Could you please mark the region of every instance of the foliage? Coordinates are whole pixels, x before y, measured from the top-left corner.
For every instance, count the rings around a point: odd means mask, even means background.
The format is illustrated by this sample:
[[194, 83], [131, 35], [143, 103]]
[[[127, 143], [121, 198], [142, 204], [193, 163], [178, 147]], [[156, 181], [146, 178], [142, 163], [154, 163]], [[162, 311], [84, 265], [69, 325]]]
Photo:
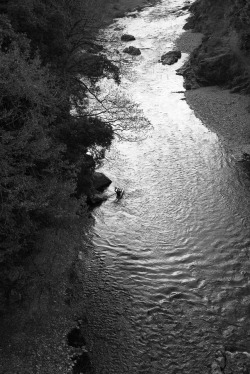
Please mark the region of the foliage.
[[[74, 212], [81, 203], [71, 202], [78, 190], [78, 176], [85, 184], [82, 189], [87, 195], [91, 185], [91, 177], [95, 167], [105, 157], [105, 150], [110, 146], [115, 133], [120, 137], [131, 138], [131, 133], [149, 126], [143, 119], [140, 110], [123, 95], [118, 95], [114, 87], [102, 97], [95, 87], [97, 80], [101, 77], [113, 78], [119, 84], [119, 70], [102, 52], [102, 47], [93, 41], [102, 20], [101, 14], [108, 3], [102, 0], [9, 0], [2, 3], [0, 7], [0, 205], [1, 212], [0, 223], [0, 262], [14, 259], [32, 246], [37, 231], [43, 225], [50, 225], [54, 218], [69, 214], [70, 207], [74, 206]], [[95, 100], [95, 109], [88, 110], [91, 98]]]
[[[20, 246], [24, 246], [30, 233], [34, 231], [36, 224], [32, 218], [32, 211], [42, 211], [53, 205], [52, 201], [54, 196], [58, 196], [58, 192], [62, 190], [64, 163], [61, 156], [64, 150], [63, 145], [55, 144], [49, 135], [50, 127], [56, 116], [55, 110], [58, 100], [55, 84], [55, 80], [51, 76], [47, 68], [42, 67], [38, 56], [30, 57], [29, 43], [23, 36], [19, 37], [11, 29], [7, 22], [4, 29], [4, 19], [1, 19], [2, 25], [0, 32], [1, 47], [0, 54], [0, 74], [1, 78], [0, 85], [0, 139], [1, 143], [0, 150], [0, 196], [1, 210], [0, 231], [2, 256], [11, 251], [17, 251]], [[8, 39], [8, 47], [5, 40]]]
[[[0, 16], [0, 23], [0, 169], [0, 206], [1, 210], [0, 227], [0, 262], [15, 258], [21, 249], [29, 249], [38, 228], [48, 220], [50, 216], [61, 214], [67, 204], [65, 203], [74, 193], [76, 186], [76, 175], [90, 150], [109, 146], [113, 136], [112, 129], [100, 120], [84, 116], [84, 107], [81, 111], [82, 119], [76, 119], [70, 111], [73, 97], [84, 100], [85, 94], [85, 89], [77, 89], [78, 83], [72, 88], [72, 93], [57, 75], [47, 66], [41, 60], [38, 53], [31, 46], [28, 38], [14, 31], [9, 20], [4, 16]], [[95, 154], [95, 161], [104, 155], [100, 152]], [[74, 80], [74, 76], [68, 73], [68, 80]]]

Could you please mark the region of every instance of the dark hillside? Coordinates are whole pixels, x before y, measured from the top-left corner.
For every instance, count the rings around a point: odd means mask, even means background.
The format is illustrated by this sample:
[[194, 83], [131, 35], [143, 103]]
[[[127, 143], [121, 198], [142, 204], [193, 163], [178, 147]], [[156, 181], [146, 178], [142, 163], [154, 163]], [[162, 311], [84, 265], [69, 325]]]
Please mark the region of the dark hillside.
[[203, 42], [192, 54], [190, 60], [181, 71], [185, 77], [187, 89], [195, 88], [203, 86], [208, 86], [217, 85], [229, 88], [234, 92], [250, 93], [250, 1], [246, 0], [197, 0], [190, 8], [192, 15], [188, 21], [185, 28], [200, 32], [204, 34]]

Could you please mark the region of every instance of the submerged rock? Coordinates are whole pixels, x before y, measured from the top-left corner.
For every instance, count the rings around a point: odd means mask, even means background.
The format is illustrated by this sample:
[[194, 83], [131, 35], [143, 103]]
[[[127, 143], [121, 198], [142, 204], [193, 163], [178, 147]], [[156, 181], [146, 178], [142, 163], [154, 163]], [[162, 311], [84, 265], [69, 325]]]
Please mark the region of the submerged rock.
[[128, 34], [124, 34], [121, 36], [121, 40], [126, 42], [130, 41], [134, 41], [135, 39], [136, 38], [132, 35]]
[[141, 55], [141, 53], [140, 49], [132, 46], [130, 46], [126, 48], [122, 51], [125, 53], [127, 53], [131, 55], [136, 56]]
[[161, 63], [164, 65], [171, 65], [177, 62], [181, 57], [181, 51], [177, 50], [173, 51], [168, 52], [161, 56]]

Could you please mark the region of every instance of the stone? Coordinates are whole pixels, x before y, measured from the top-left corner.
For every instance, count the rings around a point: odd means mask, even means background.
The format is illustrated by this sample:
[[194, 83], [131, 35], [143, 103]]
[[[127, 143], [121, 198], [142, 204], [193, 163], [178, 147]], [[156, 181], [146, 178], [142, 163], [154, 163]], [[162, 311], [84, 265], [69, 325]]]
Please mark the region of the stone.
[[132, 46], [130, 46], [126, 48], [122, 51], [125, 53], [127, 53], [131, 55], [136, 56], [141, 55], [141, 53], [140, 49]]
[[100, 192], [104, 191], [104, 189], [108, 187], [112, 182], [106, 175], [100, 172], [94, 172], [92, 179], [94, 189], [95, 189]]
[[198, 64], [197, 75], [207, 82], [211, 85], [223, 84], [227, 82], [228, 80], [233, 78], [236, 74], [239, 68], [237, 59], [233, 53], [229, 51], [230, 52], [221, 53], [214, 56], [207, 56], [200, 60]]
[[127, 42], [136, 40], [134, 39], [136, 38], [132, 35], [128, 34], [124, 34], [121, 36], [121, 40]]
[[168, 52], [161, 56], [161, 63], [164, 65], [171, 65], [177, 62], [181, 57], [181, 51], [177, 50], [176, 51], [172, 51]]

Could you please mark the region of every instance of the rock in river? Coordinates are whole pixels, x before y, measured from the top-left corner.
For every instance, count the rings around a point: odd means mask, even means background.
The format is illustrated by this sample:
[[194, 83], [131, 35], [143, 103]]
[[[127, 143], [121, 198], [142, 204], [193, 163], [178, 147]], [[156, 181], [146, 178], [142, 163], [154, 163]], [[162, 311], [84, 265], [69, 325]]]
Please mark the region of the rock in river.
[[181, 51], [177, 50], [173, 51], [168, 52], [161, 56], [161, 61], [163, 65], [171, 65], [177, 62], [181, 57]]
[[128, 34], [124, 34], [121, 36], [121, 40], [126, 42], [135, 40], [135, 37], [132, 35]]
[[125, 53], [127, 53], [131, 55], [136, 56], [140, 55], [141, 53], [140, 49], [132, 46], [130, 46], [126, 48], [122, 51]]
[[102, 173], [100, 172], [95, 172], [93, 175], [93, 186], [96, 190], [101, 192], [111, 184], [112, 182], [109, 178]]

